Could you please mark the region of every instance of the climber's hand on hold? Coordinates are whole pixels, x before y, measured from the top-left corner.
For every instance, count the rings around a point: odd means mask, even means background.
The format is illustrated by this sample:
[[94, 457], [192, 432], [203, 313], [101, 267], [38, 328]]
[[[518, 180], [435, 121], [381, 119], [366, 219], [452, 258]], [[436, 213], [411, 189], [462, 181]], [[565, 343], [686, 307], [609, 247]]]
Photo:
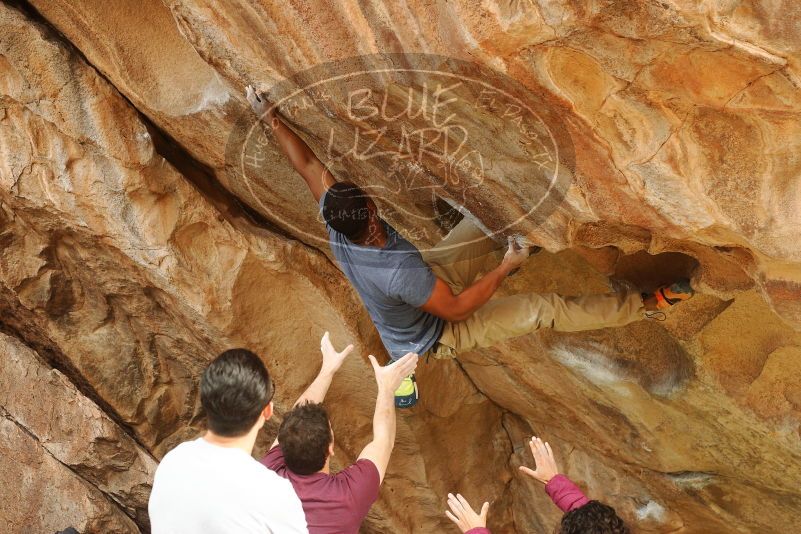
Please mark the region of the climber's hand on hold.
[[246, 88], [246, 97], [256, 115], [262, 120], [271, 124], [271, 126], [275, 127], [275, 121], [277, 118], [275, 109], [265, 97], [257, 92], [253, 86], [249, 85]]
[[528, 258], [530, 252], [528, 247], [523, 248], [518, 247], [513, 237], [509, 237], [508, 242], [509, 244], [508, 249], [503, 258], [502, 263], [507, 273], [508, 274], [521, 266], [524, 261]]
[[480, 513], [476, 513], [466, 499], [459, 494], [455, 495], [448, 493], [448, 503], [450, 510], [445, 512], [447, 517], [456, 524], [463, 534], [464, 533], [475, 528], [485, 528], [486, 526], [489, 503], [485, 502], [482, 507]]
[[268, 103], [266, 99], [259, 95], [255, 89], [251, 84], [246, 87], [246, 97], [252, 109], [258, 116], [263, 116], [266, 112], [268, 107]]
[[294, 132], [284, 121], [280, 116], [277, 105], [273, 104], [262, 94], [257, 91], [252, 85], [247, 85], [246, 90], [246, 97], [253, 110], [262, 122], [271, 128], [271, 133], [284, 154], [288, 157], [294, 169], [301, 175], [308, 186], [317, 203], [328, 188], [332, 186], [336, 181], [328, 169], [319, 159], [305, 141]]
[[525, 466], [520, 466], [520, 471], [546, 484], [555, 476], [560, 473], [557, 465], [550, 445], [536, 436], [531, 438], [529, 443], [535, 463], [535, 469], [533, 470]]

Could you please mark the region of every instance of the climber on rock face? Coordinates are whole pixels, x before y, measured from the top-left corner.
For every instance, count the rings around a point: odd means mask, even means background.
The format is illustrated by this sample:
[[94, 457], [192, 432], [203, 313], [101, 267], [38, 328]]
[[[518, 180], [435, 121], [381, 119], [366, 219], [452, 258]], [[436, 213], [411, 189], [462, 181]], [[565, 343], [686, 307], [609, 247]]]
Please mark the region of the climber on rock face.
[[[589, 532], [596, 534], [629, 534], [629, 529], [612, 507], [594, 500], [589, 500], [579, 488], [567, 477], [560, 473], [550, 445], [539, 438], [533, 436], [529, 443], [535, 463], [535, 470], [522, 465], [519, 470], [546, 485], [545, 491], [557, 507], [564, 513], [559, 527], [555, 532], [559, 534], [575, 534]], [[446, 515], [464, 534], [492, 534], [486, 527], [489, 504], [485, 502], [480, 513], [476, 513], [466, 499], [460, 494], [448, 494], [448, 504], [451, 511], [446, 511]]]
[[334, 376], [352, 349], [352, 344], [339, 353], [333, 348], [327, 331], [321, 341], [322, 363], [320, 372], [285, 417], [270, 450], [261, 462], [281, 476], [290, 480], [303, 505], [310, 534], [357, 534], [361, 524], [377, 497], [394, 446], [396, 427], [393, 393], [404, 378], [414, 371], [419, 356], [411, 353], [384, 367], [379, 366], [374, 357], [370, 356], [378, 387], [378, 393], [373, 421], [373, 439], [360, 453], [357, 461], [334, 475], [330, 474], [330, 460], [334, 453], [334, 434], [326, 411], [322, 404]]
[[[566, 331], [578, 331], [620, 326], [642, 319], [645, 312], [664, 308], [691, 297], [692, 291], [688, 282], [674, 284], [649, 295], [633, 292], [566, 297], [554, 294], [523, 294], [490, 300], [505, 278], [528, 258], [529, 249], [516, 247], [512, 240], [500, 264], [479, 278], [488, 256], [500, 247], [466, 217], [434, 248], [422, 254], [379, 216], [375, 202], [361, 189], [351, 182], [338, 182], [305, 142], [280, 119], [272, 106], [249, 85], [247, 97], [255, 113], [269, 126], [297, 172], [303, 177], [319, 206], [327, 226], [331, 249], [344, 273], [358, 291], [392, 359], [410, 352], [437, 358], [454, 358], [457, 353], [488, 346], [544, 328]], [[394, 395], [397, 407], [409, 407], [417, 403], [418, 393], [414, 376], [409, 376]]]

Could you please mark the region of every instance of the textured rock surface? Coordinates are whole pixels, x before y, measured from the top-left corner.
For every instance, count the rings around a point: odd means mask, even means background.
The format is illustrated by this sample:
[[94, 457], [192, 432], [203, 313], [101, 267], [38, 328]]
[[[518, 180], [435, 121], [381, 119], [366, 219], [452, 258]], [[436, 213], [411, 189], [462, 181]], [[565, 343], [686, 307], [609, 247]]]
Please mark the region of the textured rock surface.
[[[559, 203], [543, 213], [528, 211], [542, 176], [526, 172], [537, 156], [500, 112], [453, 104], [488, 172], [478, 188], [446, 181], [435, 160], [419, 160], [437, 195], [462, 202], [491, 229], [523, 234], [548, 248], [505, 284], [503, 292], [554, 291], [570, 294], [606, 291], [606, 275], [649, 286], [686, 273], [703, 293], [661, 322], [640, 322], [623, 329], [565, 335], [546, 331], [449, 362], [433, 362], [420, 370], [421, 407], [399, 416], [399, 439], [381, 498], [363, 527], [366, 532], [440, 532], [452, 528], [441, 515], [446, 492], [459, 489], [473, 501], [492, 500], [491, 525], [499, 532], [548, 532], [559, 517], [536, 484], [517, 475], [517, 465], [531, 462], [522, 444], [533, 431], [551, 440], [568, 473], [644, 532], [792, 532], [801, 511], [801, 333], [801, 63], [801, 13], [795, 2], [541, 2], [225, 2], [153, 0], [111, 6], [100, 1], [31, 0], [33, 8], [0, 6], [0, 320], [2, 348], [2, 485], [6, 490], [0, 518], [12, 531], [55, 530], [70, 522], [86, 531], [130, 531], [147, 526], [142, 511], [154, 459], [198, 431], [197, 378], [205, 363], [224, 347], [242, 344], [262, 353], [277, 378], [279, 414], [316, 373], [317, 339], [327, 329], [338, 343], [355, 339], [360, 357], [348, 362], [329, 393], [341, 461], [351, 460], [368, 439], [372, 404], [367, 353], [383, 351], [359, 300], [329, 260], [311, 197], [267, 137], [258, 173], [239, 173], [228, 142], [253, 122], [241, 92], [247, 82], [269, 89], [285, 78], [320, 64], [362, 54], [428, 53], [475, 62], [463, 76], [491, 68], [520, 84], [518, 96], [561, 125], [571, 179]], [[428, 191], [398, 188], [381, 202], [387, 218], [423, 246], [436, 240], [442, 225]], [[282, 108], [320, 154], [326, 153], [330, 131], [348, 134], [357, 122], [337, 103], [321, 102], [294, 114], [289, 102]], [[335, 166], [361, 184], [393, 186], [384, 161], [355, 159]], [[65, 405], [58, 419], [30, 390]], [[397, 107], [406, 87], [401, 79], [389, 102]], [[404, 117], [412, 128], [427, 126], [420, 117]], [[400, 143], [391, 130], [380, 146]]]
[[98, 490], [65, 468], [22, 428], [4, 414], [0, 413], [0, 464], [5, 479], [9, 481], [2, 486], [3, 503], [0, 507], [4, 528], [10, 532], [54, 532], [72, 526], [82, 532], [136, 532], [136, 525]]
[[[0, 352], [3, 358], [3, 367], [0, 373], [0, 398], [6, 438], [18, 442], [12, 445], [4, 444], [4, 455], [16, 456], [21, 448], [41, 457], [41, 462], [50, 466], [50, 471], [66, 484], [82, 491], [66, 494], [56, 486], [42, 492], [40, 503], [26, 502], [21, 506], [14, 493], [8, 493], [3, 500], [18, 510], [4, 517], [12, 521], [12, 530], [44, 531], [59, 529], [72, 525], [83, 531], [85, 522], [107, 522], [120, 525], [117, 529], [128, 530], [132, 527], [130, 520], [123, 515], [123, 510], [145, 529], [149, 523], [147, 516], [147, 501], [157, 462], [115, 423], [96, 405], [84, 396], [59, 372], [50, 368], [32, 351], [16, 339], [0, 334]], [[51, 474], [43, 470], [30, 476], [31, 486], [19, 488], [10, 483], [3, 486], [26, 497], [38, 487], [49, 488]], [[63, 506], [72, 500], [76, 508], [60, 518], [50, 511]], [[13, 517], [22, 510], [23, 515], [39, 507], [42, 513], [23, 521]], [[21, 462], [24, 468], [36, 471], [35, 463]], [[92, 503], [87, 509], [81, 503]]]

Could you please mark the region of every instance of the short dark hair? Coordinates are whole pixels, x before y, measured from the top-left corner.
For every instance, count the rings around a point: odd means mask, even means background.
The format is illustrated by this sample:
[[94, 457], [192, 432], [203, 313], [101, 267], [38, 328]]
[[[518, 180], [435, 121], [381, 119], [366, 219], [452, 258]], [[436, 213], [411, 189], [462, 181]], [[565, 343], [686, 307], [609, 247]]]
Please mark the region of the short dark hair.
[[358, 240], [366, 233], [369, 221], [368, 195], [360, 188], [352, 182], [345, 181], [333, 184], [327, 191], [322, 208], [323, 218], [329, 226], [352, 241]]
[[614, 508], [598, 501], [592, 500], [587, 504], [569, 512], [562, 517], [559, 534], [629, 534], [629, 529], [617, 514]]
[[294, 474], [307, 475], [320, 471], [324, 466], [328, 456], [328, 450], [333, 438], [327, 412], [321, 404], [308, 402], [295, 407], [286, 415], [279, 428], [278, 439], [287, 466]]
[[201, 403], [206, 413], [209, 430], [218, 435], [228, 437], [236, 437], [247, 434], [256, 422], [260, 414], [273, 398], [274, 386], [267, 369], [259, 357], [249, 350], [239, 348], [225, 351], [209, 364], [202, 376], [200, 391]]

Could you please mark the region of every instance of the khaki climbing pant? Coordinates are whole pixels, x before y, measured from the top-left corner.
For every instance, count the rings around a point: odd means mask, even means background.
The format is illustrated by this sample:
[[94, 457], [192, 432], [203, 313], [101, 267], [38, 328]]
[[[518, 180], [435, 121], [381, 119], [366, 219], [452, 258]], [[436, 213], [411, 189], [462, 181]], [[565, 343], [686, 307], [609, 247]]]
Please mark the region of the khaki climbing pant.
[[[572, 332], [622, 326], [643, 318], [644, 307], [640, 293], [623, 294], [619, 293], [565, 297], [555, 294], [538, 294], [530, 293], [492, 299], [466, 319], [458, 322], [446, 322], [439, 340], [427, 353], [436, 358], [453, 358], [460, 352], [482, 347], [487, 347], [508, 339], [531, 333], [541, 328], [552, 328], [559, 331]], [[490, 254], [502, 248], [465, 217], [439, 244], [421, 255], [435, 274], [448, 284], [456, 295], [472, 284], [487, 262]]]

